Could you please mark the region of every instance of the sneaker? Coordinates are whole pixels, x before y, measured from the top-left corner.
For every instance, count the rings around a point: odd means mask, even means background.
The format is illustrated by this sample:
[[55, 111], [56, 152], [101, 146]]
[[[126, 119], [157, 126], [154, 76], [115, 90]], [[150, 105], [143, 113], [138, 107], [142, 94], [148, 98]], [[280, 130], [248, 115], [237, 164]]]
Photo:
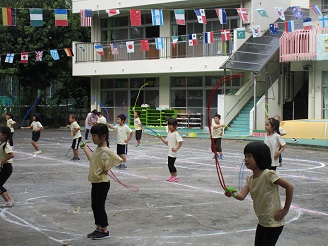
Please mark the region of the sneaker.
[[220, 154], [219, 159], [223, 160], [225, 158], [223, 157], [225, 156], [221, 155]]
[[74, 156], [71, 160], [72, 161], [79, 161], [81, 159], [79, 158]]
[[122, 163], [121, 163], [118, 165], [114, 167], [120, 169], [122, 168]]
[[14, 205], [14, 200], [10, 200], [6, 202], [2, 204], [1, 203], [1, 207], [13, 207]]
[[109, 231], [105, 232], [100, 230], [98, 230], [96, 234], [97, 235], [95, 235], [91, 238], [94, 240], [100, 240], [110, 238], [109, 233]]
[[139, 144], [135, 146], [139, 148], [140, 146], [141, 148], [141, 144]]
[[122, 162], [120, 170], [121, 169], [127, 169], [127, 167], [128, 169], [127, 164], [123, 163]]
[[[215, 159], [215, 157], [216, 156], [214, 155], [212, 159]], [[220, 155], [216, 155], [218, 158], [219, 156]]]
[[175, 179], [172, 175], [171, 177], [166, 180], [170, 182], [175, 182]]
[[34, 152], [35, 155], [40, 154], [42, 154], [41, 150], [37, 151]]
[[173, 177], [174, 181], [175, 182], [179, 182], [179, 178], [177, 177]]
[[87, 238], [92, 238], [98, 234], [99, 230], [96, 228], [94, 231], [88, 234], [87, 233]]

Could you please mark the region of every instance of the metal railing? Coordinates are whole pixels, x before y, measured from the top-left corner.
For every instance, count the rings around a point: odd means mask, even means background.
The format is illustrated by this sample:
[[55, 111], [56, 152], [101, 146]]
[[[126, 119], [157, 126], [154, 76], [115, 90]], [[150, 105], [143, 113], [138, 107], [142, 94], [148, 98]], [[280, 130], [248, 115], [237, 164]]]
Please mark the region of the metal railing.
[[[140, 40], [126, 40], [115, 41], [117, 44], [117, 54], [113, 54], [110, 44], [114, 42], [99, 42], [79, 43], [75, 43], [75, 52], [76, 62], [107, 62], [131, 60], [163, 59], [164, 58], [183, 58], [217, 56], [227, 56], [231, 54], [232, 40], [223, 42], [221, 38], [221, 34], [214, 34], [214, 41], [211, 45], [205, 43], [202, 36], [198, 36], [197, 45], [193, 46], [189, 46], [188, 37], [186, 36], [179, 36], [179, 41], [175, 44], [172, 43], [171, 37], [164, 37], [164, 48], [160, 50], [156, 49], [155, 38], [148, 39], [149, 47], [149, 51], [143, 51]], [[126, 41], [134, 41], [134, 53], [127, 53]], [[104, 51], [104, 55], [99, 55], [95, 49], [95, 44], [101, 44]]]

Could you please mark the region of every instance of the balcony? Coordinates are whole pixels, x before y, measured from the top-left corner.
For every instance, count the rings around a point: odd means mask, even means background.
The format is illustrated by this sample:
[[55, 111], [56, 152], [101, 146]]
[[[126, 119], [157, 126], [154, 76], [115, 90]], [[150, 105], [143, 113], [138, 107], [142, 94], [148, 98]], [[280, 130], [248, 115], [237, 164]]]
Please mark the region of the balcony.
[[[179, 36], [179, 40], [174, 46], [171, 37], [164, 37], [164, 48], [160, 50], [156, 50], [155, 38], [148, 39], [149, 45], [149, 51], [143, 51], [142, 49], [140, 40], [125, 40], [115, 41], [118, 45], [117, 49], [119, 54], [113, 54], [110, 44], [114, 42], [97, 42], [81, 43], [79, 42], [75, 43], [75, 63], [88, 62], [110, 62], [121, 61], [144, 60], [178, 58], [212, 57], [215, 56], [228, 56], [231, 54], [232, 40], [223, 42], [220, 33], [214, 33], [214, 42], [211, 44], [206, 44], [203, 39], [203, 36], [198, 35], [197, 46], [189, 46], [188, 40], [188, 36]], [[127, 53], [126, 42], [128, 41], [134, 41], [134, 53]], [[104, 51], [104, 55], [99, 55], [96, 51], [94, 47], [95, 44], [101, 44]]]
[[[285, 33], [281, 36], [280, 41], [280, 62], [303, 61], [309, 61], [322, 60], [317, 54], [317, 41], [318, 35], [324, 34], [328, 34], [328, 28], [319, 28], [311, 30], [297, 30], [293, 32]], [[322, 50], [324, 51], [325, 46], [322, 43]], [[327, 44], [327, 50], [328, 48], [328, 42]], [[328, 35], [327, 38], [328, 40]]]

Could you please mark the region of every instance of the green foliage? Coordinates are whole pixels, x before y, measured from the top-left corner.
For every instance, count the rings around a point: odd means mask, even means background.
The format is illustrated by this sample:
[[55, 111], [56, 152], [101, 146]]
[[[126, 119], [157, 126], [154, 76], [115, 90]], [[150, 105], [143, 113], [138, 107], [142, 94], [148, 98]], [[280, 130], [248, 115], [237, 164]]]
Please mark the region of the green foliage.
[[[71, 8], [70, 3], [66, 0], [1, 0], [1, 7], [7, 7], [16, 8], [16, 25], [7, 27], [0, 25], [0, 51], [3, 61], [7, 53], [15, 53], [14, 64], [1, 62], [1, 72], [4, 73], [15, 71], [15, 75], [19, 78], [20, 84], [28, 91], [30, 95], [28, 99], [31, 103], [36, 99], [38, 90], [44, 90], [52, 84], [56, 84], [59, 89], [56, 100], [58, 104], [62, 103], [62, 98], [74, 98], [78, 101], [87, 96], [88, 90], [88, 83], [85, 82], [81, 83], [81, 78], [72, 78], [72, 64], [71, 57], [67, 57], [64, 50], [58, 50], [60, 56], [60, 60], [54, 61], [50, 54], [50, 49], [58, 49], [71, 48], [73, 40], [78, 41], [86, 42], [90, 41], [90, 28], [80, 27], [80, 16], [68, 10], [68, 27], [55, 27], [54, 9], [58, 8], [67, 9]], [[39, 8], [43, 9], [43, 15], [44, 25], [41, 27], [31, 27], [30, 23], [29, 8]], [[26, 64], [20, 64], [20, 56], [21, 52], [29, 52], [29, 62]], [[35, 62], [35, 51], [43, 51], [43, 57], [42, 62]], [[83, 106], [78, 102], [76, 106]], [[63, 97], [62, 96], [59, 92], [63, 93]], [[73, 91], [72, 88], [78, 92]]]

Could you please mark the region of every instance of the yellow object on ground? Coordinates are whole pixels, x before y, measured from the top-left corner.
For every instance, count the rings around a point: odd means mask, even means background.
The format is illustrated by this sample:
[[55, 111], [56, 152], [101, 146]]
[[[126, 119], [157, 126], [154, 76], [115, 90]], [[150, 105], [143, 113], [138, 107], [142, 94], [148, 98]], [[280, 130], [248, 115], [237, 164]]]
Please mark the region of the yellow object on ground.
[[294, 138], [315, 139], [328, 139], [328, 120], [326, 119], [304, 119], [302, 120], [298, 120], [282, 121], [280, 125], [287, 133], [283, 138]]

